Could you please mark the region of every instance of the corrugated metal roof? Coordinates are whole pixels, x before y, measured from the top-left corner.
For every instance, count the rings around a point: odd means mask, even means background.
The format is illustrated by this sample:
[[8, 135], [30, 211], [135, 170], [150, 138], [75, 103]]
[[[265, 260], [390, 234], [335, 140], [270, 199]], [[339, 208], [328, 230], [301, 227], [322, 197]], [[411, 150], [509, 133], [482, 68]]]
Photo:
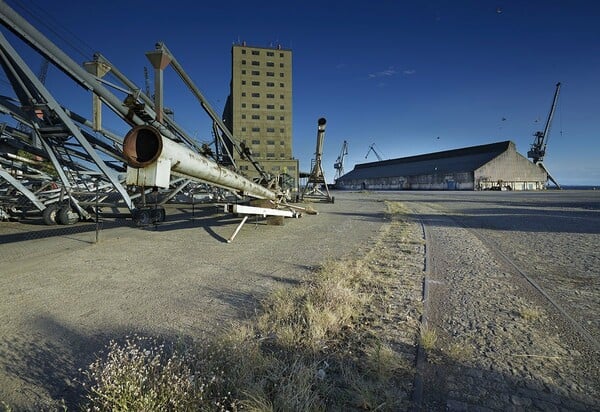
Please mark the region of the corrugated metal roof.
[[353, 170], [338, 179], [338, 181], [360, 179], [368, 179], [385, 177], [425, 175], [443, 173], [451, 173], [472, 172], [510, 148], [510, 144], [515, 145], [510, 141], [504, 141], [495, 143], [414, 156], [360, 164], [355, 165]]

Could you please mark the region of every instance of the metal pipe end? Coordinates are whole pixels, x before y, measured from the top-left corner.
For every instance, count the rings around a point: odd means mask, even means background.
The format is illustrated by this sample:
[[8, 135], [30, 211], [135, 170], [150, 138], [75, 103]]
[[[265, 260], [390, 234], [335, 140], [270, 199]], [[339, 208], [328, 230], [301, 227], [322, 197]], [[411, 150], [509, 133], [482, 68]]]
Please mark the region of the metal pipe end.
[[159, 131], [154, 127], [146, 125], [141, 125], [135, 127], [128, 132], [123, 141], [123, 153], [128, 165], [135, 168], [142, 168], [151, 164], [157, 160], [161, 153], [163, 148], [162, 137]]

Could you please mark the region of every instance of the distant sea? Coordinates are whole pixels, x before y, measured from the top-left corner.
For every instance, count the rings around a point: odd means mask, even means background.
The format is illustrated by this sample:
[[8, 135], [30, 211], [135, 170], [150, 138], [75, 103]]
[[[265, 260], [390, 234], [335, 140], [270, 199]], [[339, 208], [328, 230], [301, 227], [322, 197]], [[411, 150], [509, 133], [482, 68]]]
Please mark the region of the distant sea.
[[[591, 185], [563, 185], [560, 187], [564, 190], [600, 190], [600, 185], [595, 185], [597, 186]], [[549, 187], [548, 186], [548, 190], [554, 190], [557, 188], [553, 185]]]

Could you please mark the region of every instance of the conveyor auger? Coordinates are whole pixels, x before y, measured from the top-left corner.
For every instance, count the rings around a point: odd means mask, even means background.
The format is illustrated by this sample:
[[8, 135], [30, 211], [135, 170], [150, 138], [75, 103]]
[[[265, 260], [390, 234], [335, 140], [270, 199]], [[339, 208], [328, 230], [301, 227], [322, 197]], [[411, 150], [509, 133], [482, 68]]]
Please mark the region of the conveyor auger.
[[325, 136], [326, 119], [323, 117], [318, 119], [317, 136], [317, 140], [315, 153], [315, 157], [312, 162], [311, 172], [307, 180], [307, 182], [301, 193], [301, 198], [303, 199], [323, 200], [330, 203], [334, 203], [334, 197], [330, 195], [329, 189], [327, 185], [322, 166], [322, 160], [324, 136]]
[[256, 198], [273, 200], [277, 198], [277, 193], [265, 188], [189, 149], [166, 138], [155, 127], [144, 125], [146, 126], [137, 126], [130, 130], [123, 141], [123, 152], [129, 166], [127, 173], [127, 184], [150, 187], [168, 187], [171, 172], [193, 179], [205, 182], [237, 192], [241, 194]]
[[[59, 138], [75, 140], [84, 150], [71, 149], [67, 154], [80, 153], [84, 160], [95, 165], [102, 172], [101, 179], [111, 184], [121, 196], [137, 222], [143, 224], [150, 212], [152, 221], [164, 220], [164, 209], [157, 203], [151, 211], [146, 204], [144, 193], [155, 188], [168, 188], [180, 180], [194, 180], [225, 189], [240, 197], [247, 197], [268, 202], [267, 207], [243, 210], [246, 214], [281, 216], [296, 216], [303, 208], [286, 204], [286, 193], [272, 183], [267, 187], [252, 181], [228, 167], [219, 164], [203, 154], [203, 150], [171, 119], [165, 117], [162, 102], [162, 71], [169, 63], [198, 99], [217, 127], [240, 153], [234, 138], [192, 81], [162, 42], [148, 55], [156, 71], [156, 99], [153, 105], [148, 96], [140, 96], [140, 90], [102, 56], [97, 54], [93, 62], [87, 62], [83, 68], [33, 26], [7, 5], [5, 1], [0, 0], [0, 23], [25, 42], [82, 87], [93, 93], [95, 99], [94, 123], [83, 119], [71, 119], [73, 113], [62, 107], [46, 88], [33, 75], [26, 64], [0, 32], [0, 49], [6, 57], [0, 61], [6, 72], [17, 73], [10, 78], [23, 106], [28, 104], [27, 96], [31, 94], [44, 103], [41, 117], [33, 115], [26, 119], [45, 141], [43, 150], [51, 157]], [[122, 141], [119, 136], [109, 136], [112, 143], [102, 141], [80, 129], [82, 124], [106, 135], [101, 126], [100, 101], [132, 128]], [[109, 69], [126, 88], [127, 97], [124, 102], [105, 86], [101, 78]], [[75, 175], [96, 171], [80, 171], [72, 160], [55, 157], [53, 163], [60, 175], [64, 168]], [[140, 186], [142, 190], [131, 196], [117, 174], [124, 159], [127, 164], [127, 184]], [[76, 204], [74, 185], [64, 178], [68, 193]], [[119, 163], [118, 167], [100, 157], [100, 152]], [[142, 196], [142, 207], [133, 205], [133, 197]], [[37, 208], [46, 206], [37, 201]], [[48, 123], [49, 119], [56, 119], [55, 123]], [[21, 110], [15, 107], [17, 115]], [[86, 212], [79, 207], [80, 213]]]

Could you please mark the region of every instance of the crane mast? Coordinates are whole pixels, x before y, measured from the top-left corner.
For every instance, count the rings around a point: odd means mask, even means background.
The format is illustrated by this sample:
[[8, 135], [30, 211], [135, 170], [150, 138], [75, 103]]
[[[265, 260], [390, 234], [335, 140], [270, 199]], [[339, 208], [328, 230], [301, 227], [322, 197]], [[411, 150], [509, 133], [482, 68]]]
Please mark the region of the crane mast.
[[348, 144], [346, 140], [344, 140], [341, 151], [334, 164], [334, 169], [336, 169], [335, 181], [339, 178], [344, 175], [344, 160], [346, 155], [348, 155]]
[[527, 156], [532, 159], [533, 162], [540, 167], [547, 173], [548, 179], [554, 183], [559, 190], [561, 187], [555, 179], [553, 178], [543, 162], [546, 150], [550, 128], [555, 111], [559, 94], [561, 83], [557, 83], [551, 107], [545, 124], [544, 131], [537, 131], [534, 135], [534, 140], [529, 151], [528, 150]]
[[534, 140], [528, 153], [528, 157], [532, 159], [533, 162], [537, 164], [543, 161], [545, 154], [548, 138], [549, 133], [552, 121], [555, 111], [559, 94], [561, 83], [557, 83], [550, 111], [548, 115], [544, 130], [545, 131], [537, 131], [534, 135]]

